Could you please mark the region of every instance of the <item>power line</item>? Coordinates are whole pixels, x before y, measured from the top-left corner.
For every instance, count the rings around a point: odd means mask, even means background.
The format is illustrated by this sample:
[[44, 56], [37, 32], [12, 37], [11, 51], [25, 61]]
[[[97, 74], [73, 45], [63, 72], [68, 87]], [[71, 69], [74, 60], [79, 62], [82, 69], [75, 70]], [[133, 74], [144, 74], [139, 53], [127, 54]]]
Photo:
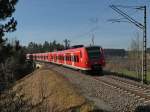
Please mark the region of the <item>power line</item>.
[[[143, 30], [143, 43], [142, 58], [142, 78], [143, 76], [142, 81], [143, 83], [143, 79], [145, 81], [147, 81], [147, 27], [146, 18], [147, 20], [146, 11], [146, 6], [132, 6], [132, 8], [140, 10], [143, 10], [144, 12], [144, 22], [143, 24], [134, 19], [124, 12], [117, 7], [127, 8], [131, 8], [131, 6], [114, 5], [110, 5], [111, 8], [116, 12], [122, 16], [131, 23], [138, 27], [139, 28]], [[110, 21], [119, 22], [123, 22], [119, 19], [114, 19]]]

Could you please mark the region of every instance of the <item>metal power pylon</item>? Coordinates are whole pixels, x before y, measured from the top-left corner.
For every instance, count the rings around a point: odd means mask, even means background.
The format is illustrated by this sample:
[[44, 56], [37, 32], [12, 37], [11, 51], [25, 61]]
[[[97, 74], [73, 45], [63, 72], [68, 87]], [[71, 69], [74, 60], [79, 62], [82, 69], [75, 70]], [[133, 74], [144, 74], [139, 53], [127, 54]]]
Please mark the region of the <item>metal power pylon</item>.
[[[111, 8], [125, 18], [122, 18], [128, 20], [128, 22], [132, 23], [133, 24], [139, 28], [139, 29], [143, 30], [143, 42], [142, 57], [142, 82], [145, 81], [146, 83], [147, 79], [147, 25], [146, 21], [147, 17], [146, 12], [147, 14], [146, 10], [146, 6], [120, 6], [110, 5]], [[117, 7], [130, 8], [131, 8], [131, 7], [135, 9], [142, 10], [144, 11], [144, 22], [143, 24], [137, 21], [124, 12]], [[119, 19], [114, 19], [111, 21], [120, 22], [122, 21]]]

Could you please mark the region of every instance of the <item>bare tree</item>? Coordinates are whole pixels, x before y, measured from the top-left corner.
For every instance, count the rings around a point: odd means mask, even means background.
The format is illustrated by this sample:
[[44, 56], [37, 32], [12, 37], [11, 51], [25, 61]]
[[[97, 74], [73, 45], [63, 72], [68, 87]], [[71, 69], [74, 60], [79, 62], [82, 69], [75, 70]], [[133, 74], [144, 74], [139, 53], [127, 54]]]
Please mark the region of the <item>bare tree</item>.
[[66, 49], [68, 49], [70, 46], [70, 40], [66, 39], [64, 40], [65, 48]]
[[141, 46], [140, 42], [141, 44], [138, 32], [137, 35], [135, 39], [132, 39], [129, 52], [128, 54], [129, 68], [131, 70], [136, 72], [138, 78], [140, 78], [141, 70]]

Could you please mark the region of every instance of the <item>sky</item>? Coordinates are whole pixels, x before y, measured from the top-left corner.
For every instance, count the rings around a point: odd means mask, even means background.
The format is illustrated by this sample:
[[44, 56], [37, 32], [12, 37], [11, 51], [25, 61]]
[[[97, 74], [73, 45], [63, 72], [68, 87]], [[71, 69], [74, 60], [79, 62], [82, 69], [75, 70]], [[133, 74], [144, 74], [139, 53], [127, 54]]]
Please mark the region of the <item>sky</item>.
[[[148, 30], [147, 28], [148, 35], [147, 40], [148, 38], [148, 47], [150, 47], [150, 35], [149, 31], [150, 25], [150, 0], [20, 0], [16, 6], [16, 10], [13, 15], [18, 22], [17, 29], [15, 32], [8, 34], [10, 40], [14, 38], [20, 40], [21, 44], [26, 45], [30, 42], [42, 43], [45, 41], [51, 41], [55, 40], [60, 43], [63, 43], [63, 40], [67, 38], [71, 41], [71, 45], [79, 45], [77, 44], [89, 45], [92, 43], [91, 38], [94, 37], [94, 44], [99, 45], [105, 48], [121, 48], [128, 49], [131, 43], [132, 39], [136, 39], [138, 32], [142, 41], [142, 31], [134, 25], [127, 22], [113, 23], [108, 20], [113, 19], [122, 18], [122, 16], [117, 13], [108, 6], [114, 4], [115, 5], [132, 6], [147, 5], [147, 12], [148, 16], [147, 19], [148, 25], [147, 23]], [[138, 21], [142, 23], [143, 21], [143, 11], [130, 8], [124, 8], [120, 7], [121, 11], [122, 10], [132, 17]]]

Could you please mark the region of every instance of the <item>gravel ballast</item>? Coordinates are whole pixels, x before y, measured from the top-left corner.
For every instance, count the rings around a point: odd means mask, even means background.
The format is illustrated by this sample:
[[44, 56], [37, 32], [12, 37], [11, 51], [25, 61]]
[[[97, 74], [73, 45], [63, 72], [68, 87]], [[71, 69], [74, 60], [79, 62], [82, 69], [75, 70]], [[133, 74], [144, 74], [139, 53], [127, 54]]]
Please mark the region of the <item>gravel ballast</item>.
[[[62, 75], [78, 89], [80, 93], [84, 95], [84, 96], [90, 100], [94, 101], [96, 103], [94, 104], [98, 106], [101, 108], [103, 107], [108, 109], [110, 112], [110, 110], [116, 112], [134, 112], [135, 108], [138, 106], [143, 105], [142, 103], [144, 102], [140, 101], [139, 101], [132, 95], [127, 94], [121, 91], [117, 90], [106, 84], [94, 79], [94, 76], [84, 75], [86, 74], [79, 73], [79, 71], [77, 71], [59, 66], [53, 67], [51, 66], [50, 68], [55, 71], [62, 74], [60, 75]], [[106, 77], [104, 76], [99, 76], [102, 77]]]

